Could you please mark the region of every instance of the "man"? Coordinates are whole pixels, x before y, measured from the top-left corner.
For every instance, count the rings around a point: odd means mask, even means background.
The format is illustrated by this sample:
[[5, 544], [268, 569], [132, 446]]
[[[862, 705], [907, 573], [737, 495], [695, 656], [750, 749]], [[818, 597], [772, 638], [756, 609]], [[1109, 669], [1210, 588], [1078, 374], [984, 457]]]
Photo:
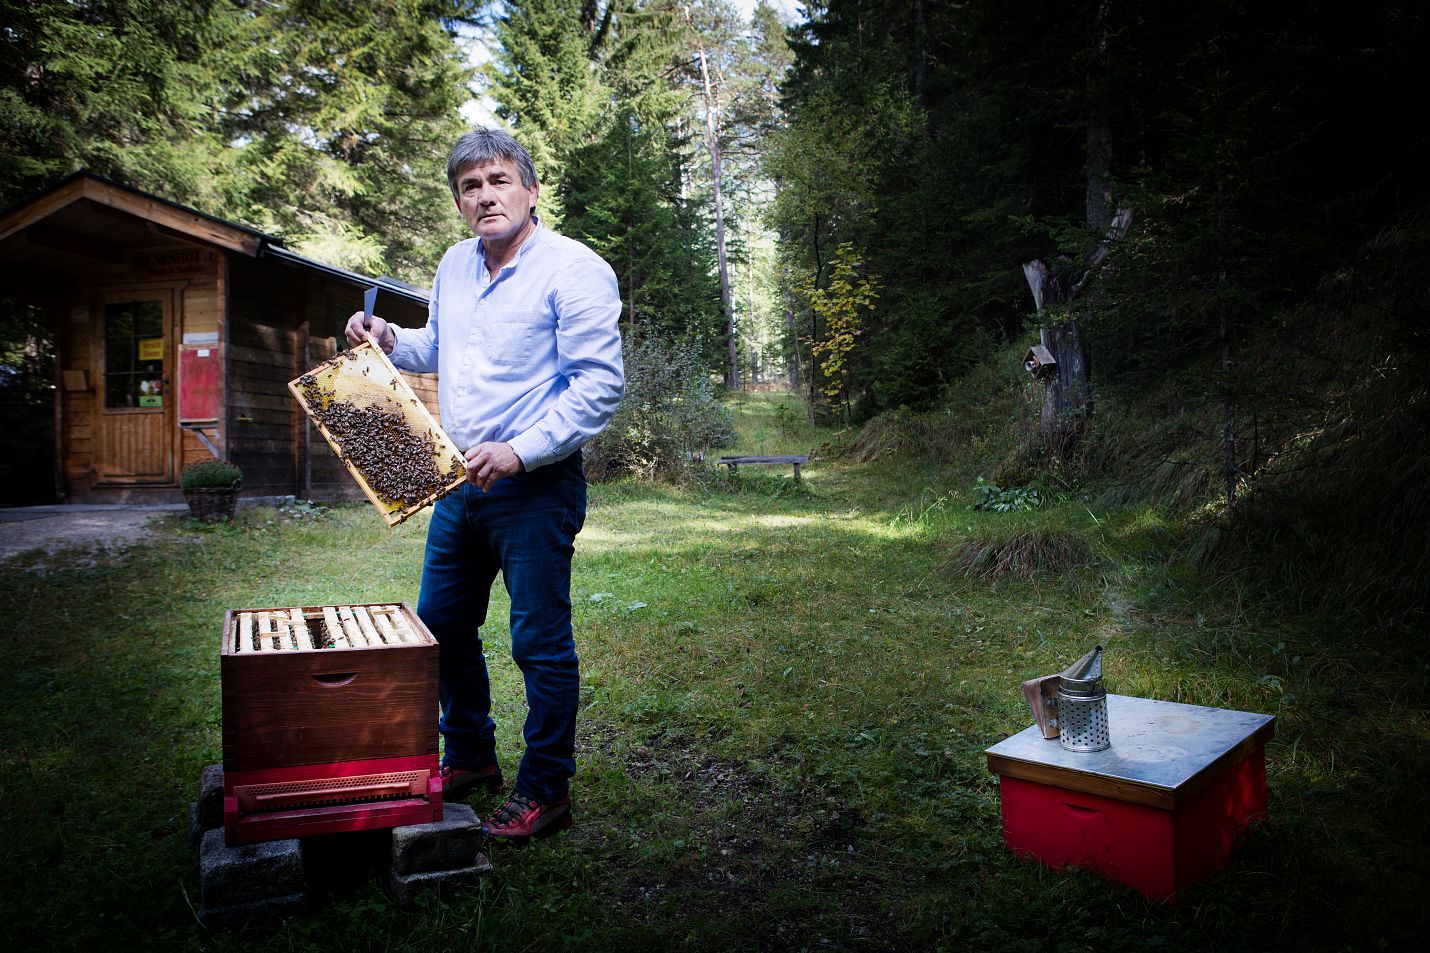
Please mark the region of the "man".
[[486, 618], [490, 589], [499, 570], [510, 597], [512, 655], [524, 675], [528, 713], [524, 727], [525, 749], [511, 795], [482, 826], [489, 836], [519, 840], [572, 825], [569, 780], [574, 772], [574, 741], [579, 675], [571, 624], [570, 581], [573, 541], [584, 521], [587, 494], [579, 448], [606, 426], [619, 403], [624, 383], [618, 323], [621, 308], [615, 272], [591, 250], [544, 227], [533, 213], [540, 189], [531, 157], [511, 136], [499, 130], [478, 129], [460, 138], [449, 157], [448, 176], [458, 211], [476, 236], [450, 248], [436, 271], [426, 327], [408, 330], [356, 312], [345, 329], [350, 344], [373, 339], [403, 370], [438, 373], [442, 427], [466, 453], [467, 483], [437, 503], [431, 516], [417, 613], [440, 643], [439, 681], [444, 789], [456, 799], [479, 787], [502, 787], [496, 752], [488, 673], [479, 630]]

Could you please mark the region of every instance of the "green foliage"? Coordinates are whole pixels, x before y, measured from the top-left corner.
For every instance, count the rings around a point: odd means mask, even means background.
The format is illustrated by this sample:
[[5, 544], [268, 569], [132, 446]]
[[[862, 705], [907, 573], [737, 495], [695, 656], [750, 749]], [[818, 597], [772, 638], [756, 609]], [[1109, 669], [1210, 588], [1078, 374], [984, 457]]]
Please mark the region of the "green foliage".
[[493, 31], [501, 46], [485, 74], [498, 111], [532, 152], [543, 181], [541, 204], [544, 219], [599, 252], [616, 270], [625, 306], [625, 325], [696, 342], [712, 362], [717, 358], [722, 321], [708, 208], [687, 190], [689, 141], [687, 103], [674, 84], [654, 81], [679, 55], [675, 9], [659, 4], [609, 4], [598, 16], [594, 7], [571, 0], [545, 0], [509, 7]]
[[[1246, 343], [1243, 352], [1255, 364], [1276, 364], [1275, 379], [1248, 410], [1266, 415], [1243, 422], [1236, 434], [1244, 471], [1239, 480], [1240, 501], [1231, 514], [1215, 499], [1201, 513], [1209, 523], [1198, 545], [1201, 562], [1209, 572], [1234, 573], [1276, 595], [1326, 607], [1355, 605], [1368, 621], [1394, 628], [1420, 616], [1430, 604], [1430, 515], [1430, 430], [1425, 425], [1430, 396], [1417, 364], [1429, 340], [1423, 319], [1430, 297], [1419, 282], [1401, 280], [1430, 249], [1430, 228], [1419, 218], [1378, 234], [1336, 269], [1276, 328]], [[1302, 335], [1320, 343], [1318, 347], [1294, 347]]]
[[609, 426], [586, 449], [586, 470], [595, 479], [611, 479], [628, 473], [642, 479], [685, 480], [701, 472], [706, 452], [729, 443], [734, 435], [730, 412], [717, 401], [714, 387], [698, 346], [673, 344], [659, 335], [641, 335], [624, 341], [626, 388], [620, 407]]
[[180, 485], [183, 490], [209, 488], [226, 488], [239, 486], [242, 479], [242, 470], [230, 461], [210, 458], [196, 462], [184, 468], [180, 477]]
[[1161, 372], [1169, 354], [1199, 353], [1215, 340], [1223, 316], [1230, 322], [1233, 352], [1226, 372], [1207, 361], [1192, 398], [1212, 404], [1264, 402], [1269, 416], [1278, 396], [1236, 351], [1240, 341], [1274, 324], [1282, 310], [1358, 243], [1423, 204], [1427, 193], [1418, 150], [1401, 135], [1400, 91], [1423, 86], [1430, 22], [1389, 1], [1288, 21], [1277, 5], [1205, 4], [1190, 16], [1172, 7], [1101, 4], [1069, 20], [1064, 11], [1033, 2], [908, 3], [834, 0], [810, 8], [810, 20], [795, 31], [795, 65], [783, 88], [787, 130], [777, 138], [766, 167], [781, 188], [774, 214], [786, 260], [800, 273], [828, 267], [831, 249], [848, 240], [887, 290], [851, 362], [850, 388], [861, 419], [902, 404], [925, 408], [992, 344], [1019, 336], [1033, 305], [1018, 265], [1036, 258], [1051, 261], [1075, 281], [1104, 229], [1087, 225], [1089, 115], [1106, 115], [1110, 128], [1114, 203], [1132, 208], [1134, 226], [1066, 316], [1077, 318], [1091, 343], [1100, 383], [1143, 388]]
[[37, 3], [5, 3], [6, 35], [0, 45], [0, 197], [11, 201], [81, 167], [282, 237], [294, 247], [334, 263], [425, 282], [445, 246], [463, 236], [442, 171], [447, 150], [464, 127], [457, 111], [468, 99], [468, 69], [443, 18], [468, 12], [468, 5], [432, 0], [396, 0], [359, 4], [312, 0], [255, 3], [243, 0], [196, 4], [125, 0], [80, 4], [43, 0]]
[[1040, 255], [1038, 240], [1014, 221], [1015, 216], [1065, 214], [1068, 201], [1080, 196], [1084, 159], [1066, 128], [1076, 119], [1069, 86], [1082, 77], [1071, 54], [1081, 37], [1060, 12], [1038, 3], [907, 3], [834, 0], [817, 8], [795, 34], [795, 65], [784, 87], [788, 129], [777, 138], [766, 167], [781, 187], [774, 214], [786, 260], [798, 274], [828, 268], [833, 247], [850, 241], [867, 269], [884, 282], [880, 310], [866, 322], [859, 350], [850, 364], [850, 389], [858, 420], [903, 405], [926, 408], [968, 367], [987, 356], [989, 344], [1018, 332], [1031, 305], [1018, 263]]
[[498, 46], [485, 74], [498, 116], [508, 122], [533, 157], [546, 188], [541, 199], [541, 215], [559, 229], [564, 221], [561, 184], [570, 170], [576, 149], [592, 140], [603, 120], [602, 107], [609, 103], [610, 93], [591, 57], [604, 40], [594, 34], [599, 25], [586, 17], [587, 5], [577, 0], [538, 0], [507, 6], [494, 31]]
[[630, 105], [621, 105], [599, 138], [573, 153], [572, 170], [559, 186], [566, 213], [565, 233], [590, 245], [614, 266], [621, 287], [627, 325], [671, 337], [695, 339], [708, 360], [716, 360], [722, 323], [718, 281], [710, 264], [714, 257], [708, 222], [699, 207], [681, 197], [678, 151], [662, 122], [644, 120]]
[[830, 400], [847, 399], [850, 357], [863, 330], [861, 318], [864, 313], [874, 311], [879, 283], [877, 277], [860, 273], [861, 264], [850, 242], [839, 245], [827, 284], [820, 288], [817, 275], [807, 276], [796, 286], [796, 293], [805, 300], [823, 331], [822, 338], [808, 343], [823, 379], [822, 394]]
[[225, 142], [238, 146], [222, 156], [218, 183], [223, 206], [241, 220], [276, 233], [305, 250], [339, 256], [338, 264], [375, 270], [380, 263], [399, 278], [425, 285], [445, 247], [466, 236], [446, 183], [445, 160], [453, 142], [466, 129], [458, 111], [468, 100], [471, 74], [445, 18], [466, 8], [443, 0], [393, 0], [363, 5], [333, 0], [288, 0], [251, 5], [241, 20], [245, 32], [225, 63], [226, 97], [218, 128]]
[[999, 513], [1022, 512], [1039, 508], [1045, 501], [1038, 487], [1033, 485], [1003, 488], [985, 481], [983, 477], [979, 475], [974, 486], [975, 500], [973, 509]]
[[1, 6], [5, 28], [0, 44], [0, 196], [8, 203], [82, 167], [185, 202], [203, 194], [211, 163], [224, 145], [212, 120], [222, 98], [223, 52], [242, 35], [234, 3], [180, 4], [154, 0], [110, 0], [81, 4], [55, 0], [5, 0]]

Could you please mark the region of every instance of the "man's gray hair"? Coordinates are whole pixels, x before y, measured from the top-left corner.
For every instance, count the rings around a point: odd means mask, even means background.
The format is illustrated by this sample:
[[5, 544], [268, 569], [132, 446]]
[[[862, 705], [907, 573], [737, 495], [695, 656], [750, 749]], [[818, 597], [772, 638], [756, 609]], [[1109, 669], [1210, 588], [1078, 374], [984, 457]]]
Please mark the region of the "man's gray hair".
[[501, 129], [478, 127], [458, 139], [450, 154], [447, 169], [449, 184], [453, 194], [457, 197], [457, 178], [464, 170], [475, 165], [483, 165], [502, 160], [511, 161], [519, 173], [523, 187], [529, 189], [535, 186], [538, 180], [534, 163], [528, 151], [509, 134]]

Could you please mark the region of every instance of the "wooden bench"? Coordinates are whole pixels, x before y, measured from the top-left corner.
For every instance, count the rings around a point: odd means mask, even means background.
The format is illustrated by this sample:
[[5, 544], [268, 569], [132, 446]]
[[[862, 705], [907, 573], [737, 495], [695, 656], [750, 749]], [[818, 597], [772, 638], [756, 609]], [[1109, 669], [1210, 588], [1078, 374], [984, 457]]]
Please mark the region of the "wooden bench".
[[737, 472], [738, 465], [771, 465], [792, 464], [795, 480], [801, 479], [800, 467], [809, 460], [808, 455], [779, 455], [777, 456], [724, 456], [719, 458], [717, 463], [729, 466], [731, 474]]

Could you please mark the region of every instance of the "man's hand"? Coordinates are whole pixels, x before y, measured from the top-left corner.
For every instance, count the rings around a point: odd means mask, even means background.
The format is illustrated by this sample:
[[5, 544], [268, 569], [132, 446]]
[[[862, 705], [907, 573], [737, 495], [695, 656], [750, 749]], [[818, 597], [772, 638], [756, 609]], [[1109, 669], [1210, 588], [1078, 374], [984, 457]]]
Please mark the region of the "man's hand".
[[366, 340], [372, 339], [389, 356], [395, 348], [395, 333], [385, 320], [376, 316], [370, 316], [365, 323], [363, 311], [353, 312], [345, 328], [345, 338], [351, 346], [356, 346]]
[[484, 491], [489, 490], [499, 479], [524, 472], [524, 464], [508, 442], [484, 442], [468, 450], [466, 454], [466, 464], [467, 480]]

